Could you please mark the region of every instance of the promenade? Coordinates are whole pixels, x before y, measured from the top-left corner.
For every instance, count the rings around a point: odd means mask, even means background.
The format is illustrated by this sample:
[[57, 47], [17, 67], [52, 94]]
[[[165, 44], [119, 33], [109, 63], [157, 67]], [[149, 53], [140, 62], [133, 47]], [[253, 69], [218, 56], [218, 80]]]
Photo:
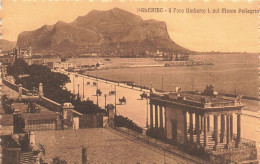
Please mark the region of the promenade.
[[[67, 89], [73, 92], [73, 81], [74, 83], [74, 92], [75, 94], [79, 93], [80, 96], [83, 97], [83, 76], [84, 78], [84, 99], [88, 99], [93, 101], [96, 105], [97, 101], [96, 90], [97, 88], [101, 90], [102, 94], [101, 96], [98, 96], [98, 105], [104, 109], [105, 103], [105, 98], [104, 94], [107, 94], [106, 100], [106, 104], [116, 104], [117, 114], [123, 115], [123, 116], [127, 117], [135, 122], [136, 124], [145, 129], [147, 120], [149, 121], [149, 117], [147, 119], [147, 115], [149, 116], [149, 107], [149, 102], [145, 99], [141, 100], [140, 95], [143, 91], [148, 92], [150, 91], [146, 90], [141, 91], [141, 89], [137, 87], [132, 88], [132, 87], [125, 84], [112, 82], [103, 80], [97, 78], [80, 75], [72, 73], [69, 73], [69, 75], [71, 82], [66, 85]], [[242, 137], [245, 138], [256, 141], [257, 146], [258, 150], [258, 157], [260, 157], [260, 113], [244, 110], [242, 112]], [[118, 100], [118, 98], [122, 98], [123, 96], [127, 99], [127, 103], [121, 105]], [[109, 96], [109, 91], [116, 91], [116, 97], [113, 95]], [[245, 109], [247, 109], [247, 103], [251, 101], [242, 99], [242, 103], [246, 101], [245, 105], [246, 105]], [[213, 129], [213, 117], [210, 121], [211, 129]], [[234, 132], [236, 132], [236, 119], [234, 122]], [[97, 82], [97, 86], [93, 86], [93, 82]], [[86, 85], [88, 81], [91, 85]], [[259, 103], [256, 100], [255, 103]]]
[[[149, 104], [147, 99], [141, 100], [140, 94], [144, 92], [150, 92], [146, 90], [141, 91], [141, 89], [137, 87], [132, 88], [131, 86], [127, 86], [126, 84], [110, 82], [108, 81], [97, 79], [91, 77], [80, 75], [75, 76], [75, 74], [70, 73], [69, 77], [71, 78], [71, 83], [66, 84], [66, 88], [72, 92], [73, 92], [73, 81], [74, 83], [74, 93], [77, 94], [79, 93], [80, 96], [83, 100], [83, 76], [84, 78], [84, 100], [88, 99], [92, 101], [96, 104], [98, 103], [99, 106], [104, 109], [105, 103], [108, 104], [116, 104], [116, 112], [118, 115], [122, 115], [127, 117], [132, 120], [138, 125], [144, 128], [146, 127], [147, 109]], [[126, 104], [120, 104], [119, 99], [123, 97], [123, 95], [126, 99]], [[102, 92], [101, 96], [96, 96], [96, 91], [98, 88]], [[109, 91], [116, 91], [116, 95], [109, 95]], [[98, 84], [95, 86], [93, 85], [93, 81]], [[86, 85], [89, 81], [90, 85]], [[135, 112], [138, 110], [138, 113]]]

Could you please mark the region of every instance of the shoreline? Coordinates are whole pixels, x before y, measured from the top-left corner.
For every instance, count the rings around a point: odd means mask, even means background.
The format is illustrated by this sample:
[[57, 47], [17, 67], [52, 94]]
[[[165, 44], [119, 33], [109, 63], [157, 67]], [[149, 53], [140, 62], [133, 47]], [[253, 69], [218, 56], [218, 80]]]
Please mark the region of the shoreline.
[[[167, 61], [152, 59], [149, 60], [151, 61], [148, 61], [136, 64], [137, 63], [131, 63], [131, 61], [124, 63], [116, 63], [109, 61], [110, 62], [104, 61], [102, 60], [105, 58], [96, 58], [100, 60], [94, 60], [91, 65], [80, 65], [79, 63], [79, 67], [80, 71], [86, 71], [105, 70], [115, 69], [134, 68], [142, 68], [161, 67], [171, 67], [190, 66], [197, 66], [210, 65], [214, 65], [214, 63], [205, 61], [197, 60], [176, 61]], [[95, 66], [98, 64], [100, 64], [99, 66]], [[71, 61], [69, 61], [73, 63], [75, 62]]]
[[[72, 74], [83, 77], [93, 79], [91, 80], [96, 80], [101, 82], [114, 85], [120, 87], [131, 89], [144, 92], [150, 92], [150, 88], [149, 87], [136, 85], [130, 81], [126, 82], [127, 81], [119, 81], [108, 79], [107, 79], [100, 77], [89, 75], [83, 73], [69, 72], [65, 71], [61, 71], [60, 73], [64, 72], [66, 74]], [[243, 99], [245, 104], [246, 103], [251, 103], [249, 102], [245, 102], [246, 101], [250, 101], [259, 102], [260, 100], [260, 98], [258, 97], [243, 96], [242, 101]], [[246, 108], [248, 109], [243, 109], [243, 111], [248, 111], [251, 113], [246, 115], [249, 115], [256, 116], [252, 114], [252, 112], [256, 114], [257, 114], [256, 118], [260, 118], [260, 112], [258, 109], [257, 111], [250, 108]], [[228, 97], [235, 98], [237, 95], [221, 93], [219, 93], [219, 95]], [[169, 91], [164, 91], [157, 89], [156, 90], [156, 91], [161, 92], [171, 92]], [[192, 92], [196, 92], [194, 91], [189, 91]], [[247, 106], [246, 104], [245, 106]]]

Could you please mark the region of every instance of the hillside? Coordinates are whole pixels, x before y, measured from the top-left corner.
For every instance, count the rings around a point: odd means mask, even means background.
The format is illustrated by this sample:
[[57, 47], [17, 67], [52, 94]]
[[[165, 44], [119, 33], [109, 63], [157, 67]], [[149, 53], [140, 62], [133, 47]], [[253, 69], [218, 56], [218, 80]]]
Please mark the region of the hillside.
[[14, 41], [9, 41], [4, 39], [0, 39], [0, 47], [2, 51], [7, 51], [12, 49], [16, 46], [16, 42]]
[[20, 33], [18, 37], [17, 44], [20, 47], [27, 47], [32, 46], [33, 51], [46, 52], [48, 51], [64, 53], [69, 52], [78, 53], [99, 52], [103, 54], [117, 54], [142, 53], [146, 51], [156, 51], [157, 49], [161, 49], [174, 51], [178, 50], [183, 51], [187, 50], [172, 41], [169, 36], [167, 29], [166, 23], [162, 21], [150, 20], [144, 20], [139, 16], [133, 14], [127, 11], [116, 8], [105, 11], [101, 11], [93, 10], [84, 16], [80, 16], [70, 23], [59, 21], [53, 25], [45, 25], [34, 31], [28, 31]]

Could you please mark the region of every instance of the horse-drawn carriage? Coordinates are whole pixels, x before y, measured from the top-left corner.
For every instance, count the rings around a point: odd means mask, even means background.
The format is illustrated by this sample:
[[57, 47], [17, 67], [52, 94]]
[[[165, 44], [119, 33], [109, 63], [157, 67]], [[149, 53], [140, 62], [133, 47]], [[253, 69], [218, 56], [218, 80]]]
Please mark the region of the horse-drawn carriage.
[[86, 85], [90, 85], [90, 82], [87, 82]]
[[97, 89], [96, 91], [96, 95], [102, 96], [101, 95], [102, 93], [100, 89]]
[[126, 98], [124, 96], [120, 99], [119, 97], [119, 101], [121, 105], [123, 103], [126, 104]]
[[147, 100], [148, 96], [147, 93], [143, 92], [144, 93], [140, 94], [141, 99], [143, 100], [143, 98], [146, 98]]
[[116, 92], [114, 91], [109, 91], [109, 95], [115, 95]]
[[93, 82], [93, 86], [97, 86], [97, 83], [95, 82]]

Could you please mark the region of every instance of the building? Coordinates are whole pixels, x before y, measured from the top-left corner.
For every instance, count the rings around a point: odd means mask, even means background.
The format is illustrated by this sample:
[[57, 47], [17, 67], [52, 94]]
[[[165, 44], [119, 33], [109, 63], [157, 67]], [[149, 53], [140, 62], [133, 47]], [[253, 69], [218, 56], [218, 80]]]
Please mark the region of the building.
[[55, 69], [60, 70], [66, 70], [70, 68], [74, 68], [77, 66], [75, 64], [67, 62], [55, 62], [53, 65], [53, 69], [57, 70]]
[[[99, 163], [103, 164], [108, 163], [135, 163], [133, 164], [142, 163], [185, 163], [189, 161], [176, 156], [167, 153], [165, 158], [162, 151], [158, 150], [151, 145], [147, 144], [148, 143], [139, 142], [132, 138], [126, 137], [126, 134], [122, 134], [105, 128], [89, 128], [87, 129], [72, 130], [50, 131], [36, 131], [35, 134], [36, 141], [36, 145], [45, 145], [46, 150], [46, 154], [44, 158], [47, 163], [51, 163], [53, 158], [58, 157], [62, 160], [66, 160], [68, 164], [76, 163], [83, 164], [90, 163], [92, 164]], [[87, 162], [85, 163], [83, 162], [82, 151], [82, 147], [86, 148], [85, 156]], [[47, 135], [49, 139], [45, 139]]]
[[[153, 89], [150, 96], [150, 131], [157, 131], [161, 132], [165, 139], [174, 144], [177, 144], [185, 150], [193, 154], [203, 154], [204, 158], [213, 159], [215, 163], [222, 163], [224, 158], [225, 161], [236, 162], [246, 160], [256, 160], [257, 158], [256, 142], [241, 138], [241, 110], [243, 106], [240, 101], [241, 95], [234, 99], [218, 96], [217, 92], [214, 90], [212, 85], [208, 85], [203, 93], [199, 92], [186, 92], [177, 87], [176, 92], [163, 94], [156, 92]], [[210, 124], [212, 121], [214, 123], [212, 131]], [[236, 134], [233, 129], [237, 129]]]
[[16, 47], [13, 51], [16, 56], [17, 54], [17, 58], [31, 58], [32, 56], [32, 50], [30, 46], [29, 49], [24, 48]]
[[13, 118], [14, 134], [24, 132], [43, 130], [57, 130], [62, 129], [62, 126], [61, 117], [58, 113], [51, 111], [44, 107], [37, 104], [37, 105], [40, 110], [39, 112], [34, 113], [28, 112], [28, 104], [22, 103], [13, 103], [12, 105], [15, 110], [15, 113], [13, 114]]
[[1, 65], [6, 65], [7, 66], [13, 64], [13, 63], [15, 59], [13, 55], [2, 55], [4, 56], [0, 56], [0, 59]]
[[1, 136], [1, 152], [2, 150], [1, 157], [1, 163], [12, 164], [29, 164], [33, 163], [36, 164], [40, 164], [39, 158], [40, 150], [35, 144], [35, 136], [33, 132], [29, 132], [31, 133], [19, 134], [15, 134], [5, 135]]

